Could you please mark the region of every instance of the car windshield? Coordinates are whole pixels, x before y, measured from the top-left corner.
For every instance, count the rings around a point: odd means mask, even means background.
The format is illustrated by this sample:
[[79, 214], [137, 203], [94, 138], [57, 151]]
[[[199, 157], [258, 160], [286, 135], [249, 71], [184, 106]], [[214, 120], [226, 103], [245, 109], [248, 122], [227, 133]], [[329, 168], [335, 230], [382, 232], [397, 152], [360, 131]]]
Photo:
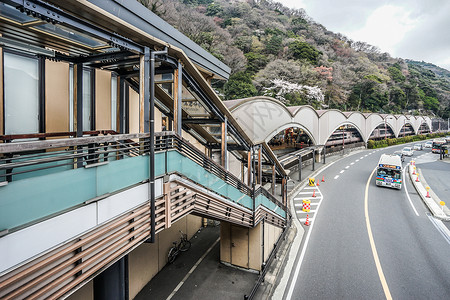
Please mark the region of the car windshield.
[[402, 150], [407, 151], [411, 151], [411, 148], [405, 148]]

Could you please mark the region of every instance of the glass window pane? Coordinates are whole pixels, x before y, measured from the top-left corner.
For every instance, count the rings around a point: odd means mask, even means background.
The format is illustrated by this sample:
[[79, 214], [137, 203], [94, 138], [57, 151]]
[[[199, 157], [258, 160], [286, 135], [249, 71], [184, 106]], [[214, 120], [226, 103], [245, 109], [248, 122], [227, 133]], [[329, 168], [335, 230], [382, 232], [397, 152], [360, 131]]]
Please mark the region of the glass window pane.
[[99, 40], [91, 37], [86, 34], [82, 33], [59, 24], [55, 25], [48, 23], [38, 25], [34, 27], [43, 31], [69, 40], [80, 44], [94, 48], [108, 46], [105, 42]]
[[91, 78], [91, 74], [90, 70], [83, 70], [83, 124], [83, 131], [87, 131], [91, 130]]
[[5, 105], [5, 134], [18, 134], [39, 133], [39, 97], [38, 88], [39, 84], [38, 65], [39, 60], [8, 53], [4, 53], [4, 83]]
[[112, 130], [117, 131], [117, 83], [117, 76], [113, 75], [112, 74], [111, 81], [111, 128]]
[[26, 13], [22, 13], [14, 7], [10, 5], [1, 2], [0, 7], [0, 15], [7, 18], [8, 19], [21, 23], [26, 23], [30, 22], [38, 20], [34, 18], [25, 14]]

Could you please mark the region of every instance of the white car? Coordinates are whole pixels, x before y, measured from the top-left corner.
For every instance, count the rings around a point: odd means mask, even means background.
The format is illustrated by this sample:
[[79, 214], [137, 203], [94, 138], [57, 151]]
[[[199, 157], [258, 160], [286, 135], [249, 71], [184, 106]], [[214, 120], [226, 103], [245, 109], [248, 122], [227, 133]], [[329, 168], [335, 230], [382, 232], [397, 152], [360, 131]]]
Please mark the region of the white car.
[[414, 151], [413, 150], [411, 147], [404, 147], [402, 150], [402, 154], [406, 156], [412, 156]]
[[422, 144], [414, 144], [414, 145], [413, 149], [416, 150], [423, 150]]
[[424, 146], [424, 148], [432, 148], [432, 146], [433, 142], [431, 141], [427, 141]]

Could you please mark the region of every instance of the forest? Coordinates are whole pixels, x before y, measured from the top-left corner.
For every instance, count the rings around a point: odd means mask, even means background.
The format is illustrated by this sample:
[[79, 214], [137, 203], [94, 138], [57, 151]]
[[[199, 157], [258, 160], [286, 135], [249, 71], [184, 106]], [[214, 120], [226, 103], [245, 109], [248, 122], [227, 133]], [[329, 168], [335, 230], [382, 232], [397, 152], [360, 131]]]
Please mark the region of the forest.
[[213, 81], [213, 86], [219, 95], [225, 100], [265, 95], [273, 97], [289, 106], [302, 105], [310, 105], [317, 109], [336, 109], [351, 111], [389, 113], [424, 114], [446, 118], [450, 118], [450, 72], [433, 64], [400, 58], [394, 58], [388, 53], [382, 53], [378, 47], [359, 41], [354, 41], [339, 33], [331, 32], [308, 16], [304, 9], [290, 9], [277, 2], [268, 0], [137, 0], [145, 6], [231, 68], [232, 72], [228, 81], [219, 80]]

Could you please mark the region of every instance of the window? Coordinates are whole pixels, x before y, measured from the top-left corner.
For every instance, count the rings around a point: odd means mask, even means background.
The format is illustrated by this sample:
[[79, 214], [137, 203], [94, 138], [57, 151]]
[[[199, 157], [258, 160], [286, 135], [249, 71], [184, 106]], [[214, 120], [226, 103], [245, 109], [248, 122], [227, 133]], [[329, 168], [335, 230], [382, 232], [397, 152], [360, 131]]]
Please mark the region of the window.
[[4, 52], [4, 73], [5, 125], [5, 134], [26, 134], [39, 132], [39, 61], [35, 58], [22, 56], [6, 52]]
[[113, 74], [112, 73], [111, 80], [111, 129], [115, 131], [119, 131], [117, 129], [117, 76]]
[[91, 126], [92, 108], [91, 103], [92, 88], [91, 83], [91, 77], [92, 75], [90, 70], [83, 70], [83, 124], [83, 131], [89, 131], [92, 129]]

